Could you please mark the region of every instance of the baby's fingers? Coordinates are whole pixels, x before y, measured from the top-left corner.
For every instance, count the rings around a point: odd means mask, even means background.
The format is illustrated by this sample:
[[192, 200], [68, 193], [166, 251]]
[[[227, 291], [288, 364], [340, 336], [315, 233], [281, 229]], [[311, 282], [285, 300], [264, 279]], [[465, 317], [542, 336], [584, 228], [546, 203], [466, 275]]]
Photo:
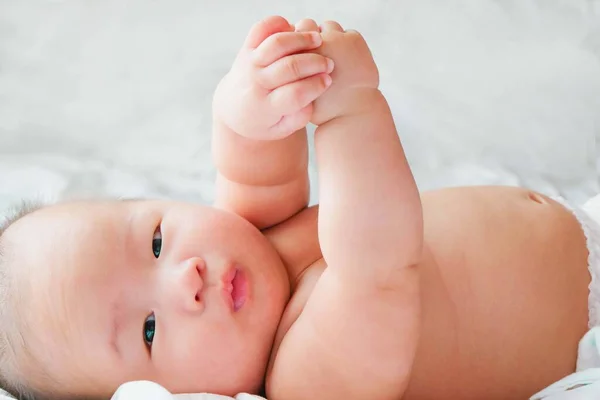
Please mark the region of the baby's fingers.
[[323, 23], [320, 27], [321, 31], [324, 32], [329, 31], [333, 31], [344, 32], [343, 28], [338, 22], [329, 20], [324, 22]]
[[331, 84], [331, 77], [326, 74], [320, 74], [282, 86], [272, 91], [268, 96], [271, 105], [278, 114], [283, 115], [293, 114], [304, 108], [324, 93]]
[[280, 58], [303, 51], [314, 49], [320, 46], [322, 42], [321, 35], [317, 32], [282, 32], [270, 36], [253, 51], [253, 59], [255, 64], [260, 67], [264, 67], [271, 64]]
[[313, 31], [320, 32], [320, 29], [316, 22], [312, 19], [302, 19], [302, 20], [298, 22], [295, 26], [295, 30], [299, 32], [306, 31]]
[[244, 45], [246, 48], [253, 49], [257, 48], [263, 41], [272, 35], [281, 32], [289, 32], [294, 30], [285, 18], [278, 16], [270, 16], [253, 25], [247, 37]]
[[272, 90], [278, 87], [322, 73], [332, 73], [334, 66], [332, 60], [321, 55], [312, 53], [304, 53], [285, 57], [266, 67], [257, 71], [255, 79], [260, 86], [266, 89]]
[[281, 139], [298, 130], [306, 126], [309, 122], [312, 116], [313, 109], [313, 105], [312, 103], [293, 114], [282, 117], [279, 122], [270, 129], [270, 137], [276, 140]]

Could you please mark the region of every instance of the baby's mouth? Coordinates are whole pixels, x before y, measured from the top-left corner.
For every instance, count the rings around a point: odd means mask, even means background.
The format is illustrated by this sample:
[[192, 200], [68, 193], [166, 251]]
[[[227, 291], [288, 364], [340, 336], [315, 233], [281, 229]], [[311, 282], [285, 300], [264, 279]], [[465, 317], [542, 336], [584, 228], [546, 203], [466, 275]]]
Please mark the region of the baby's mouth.
[[247, 295], [247, 288], [248, 284], [244, 272], [237, 268], [235, 275], [232, 281], [232, 290], [231, 294], [233, 301], [234, 307], [234, 311], [238, 311], [245, 303]]
[[225, 290], [226, 290], [230, 299], [230, 302], [234, 312], [238, 311], [242, 308], [246, 301], [248, 292], [248, 283], [245, 272], [238, 268], [234, 268], [233, 270], [229, 272], [227, 277], [227, 281], [229, 281], [225, 286]]

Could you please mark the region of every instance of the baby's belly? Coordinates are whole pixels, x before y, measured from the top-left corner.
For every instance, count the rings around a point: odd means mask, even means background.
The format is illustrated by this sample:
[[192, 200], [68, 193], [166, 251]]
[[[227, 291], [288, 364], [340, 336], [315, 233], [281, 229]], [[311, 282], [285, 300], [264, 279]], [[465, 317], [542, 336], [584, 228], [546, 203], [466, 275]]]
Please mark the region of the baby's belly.
[[431, 192], [423, 195], [425, 222], [426, 255], [422, 270], [422, 334], [410, 384], [405, 399], [524, 399], [551, 383], [574, 371], [579, 340], [587, 329], [588, 315], [587, 305], [589, 277], [585, 239], [580, 226], [572, 214], [557, 203], [540, 196], [531, 198], [529, 191], [513, 188], [462, 188]]

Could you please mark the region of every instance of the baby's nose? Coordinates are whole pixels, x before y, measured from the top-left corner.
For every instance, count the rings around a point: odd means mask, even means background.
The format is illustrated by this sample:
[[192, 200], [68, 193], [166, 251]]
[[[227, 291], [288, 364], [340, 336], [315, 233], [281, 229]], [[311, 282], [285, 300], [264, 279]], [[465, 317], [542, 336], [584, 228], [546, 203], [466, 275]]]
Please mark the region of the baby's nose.
[[172, 276], [174, 285], [170, 288], [171, 294], [175, 304], [187, 311], [194, 312], [202, 309], [202, 292], [204, 284], [203, 275], [205, 271], [205, 263], [200, 257], [192, 257], [182, 262], [180, 266], [173, 269]]

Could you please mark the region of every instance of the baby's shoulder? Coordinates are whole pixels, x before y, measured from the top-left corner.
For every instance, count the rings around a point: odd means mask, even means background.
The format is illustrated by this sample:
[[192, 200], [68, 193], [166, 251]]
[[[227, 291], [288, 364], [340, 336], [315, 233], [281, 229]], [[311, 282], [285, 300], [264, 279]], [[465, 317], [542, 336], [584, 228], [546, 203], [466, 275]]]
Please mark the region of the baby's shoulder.
[[271, 243], [279, 255], [286, 269], [294, 290], [299, 278], [304, 274], [306, 269], [322, 258], [318, 237], [318, 206], [313, 206], [304, 209], [289, 219], [262, 232]]

